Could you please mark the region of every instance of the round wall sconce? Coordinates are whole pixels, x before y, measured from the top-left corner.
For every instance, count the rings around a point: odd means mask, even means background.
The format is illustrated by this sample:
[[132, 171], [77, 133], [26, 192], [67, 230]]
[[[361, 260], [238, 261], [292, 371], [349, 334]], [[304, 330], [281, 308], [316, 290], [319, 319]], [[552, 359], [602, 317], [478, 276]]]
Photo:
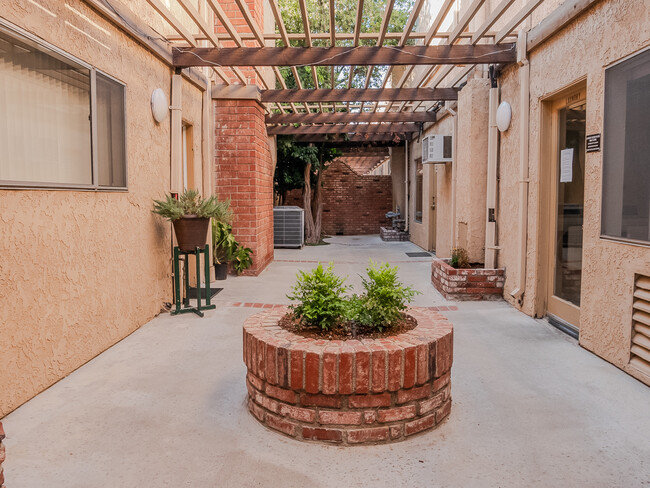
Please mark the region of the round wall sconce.
[[151, 104], [152, 114], [156, 122], [159, 123], [163, 122], [166, 118], [169, 111], [169, 104], [166, 96], [162, 89], [158, 88], [153, 91], [151, 98]]
[[499, 106], [496, 113], [496, 121], [497, 127], [500, 132], [505, 132], [509, 128], [511, 121], [512, 115], [512, 111], [511, 107], [509, 103], [504, 100]]

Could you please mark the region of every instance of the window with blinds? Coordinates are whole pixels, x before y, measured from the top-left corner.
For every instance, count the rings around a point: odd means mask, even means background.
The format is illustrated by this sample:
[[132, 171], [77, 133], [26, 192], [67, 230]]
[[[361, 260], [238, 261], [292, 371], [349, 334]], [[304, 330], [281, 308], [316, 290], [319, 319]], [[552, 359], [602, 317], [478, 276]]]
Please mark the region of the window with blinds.
[[125, 86], [115, 80], [43, 43], [12, 31], [0, 24], [0, 186], [15, 186], [93, 188], [126, 188]]

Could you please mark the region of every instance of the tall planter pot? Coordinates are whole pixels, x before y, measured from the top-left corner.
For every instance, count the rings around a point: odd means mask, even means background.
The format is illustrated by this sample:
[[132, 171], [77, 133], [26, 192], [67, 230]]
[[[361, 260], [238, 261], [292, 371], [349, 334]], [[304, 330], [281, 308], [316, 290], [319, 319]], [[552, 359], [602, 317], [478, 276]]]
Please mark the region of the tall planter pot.
[[227, 279], [228, 271], [229, 267], [229, 263], [225, 262], [226, 263], [216, 263], [214, 264], [215, 272], [215, 279], [218, 280], [223, 280]]
[[208, 226], [209, 228], [210, 218], [204, 218], [193, 215], [186, 215], [179, 219], [173, 221], [173, 224], [179, 248], [182, 251], [194, 251], [197, 247], [202, 248], [206, 245]]

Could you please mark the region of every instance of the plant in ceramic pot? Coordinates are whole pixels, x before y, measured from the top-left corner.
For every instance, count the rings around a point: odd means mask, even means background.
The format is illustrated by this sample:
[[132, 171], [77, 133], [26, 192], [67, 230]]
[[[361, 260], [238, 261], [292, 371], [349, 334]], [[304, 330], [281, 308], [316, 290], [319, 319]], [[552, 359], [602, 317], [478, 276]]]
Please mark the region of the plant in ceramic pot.
[[193, 251], [198, 247], [203, 248], [205, 244], [210, 218], [223, 222], [229, 222], [232, 217], [229, 200], [221, 201], [214, 195], [207, 198], [202, 198], [197, 190], [187, 189], [177, 199], [170, 195], [164, 200], [154, 200], [153, 212], [171, 221], [173, 224], [180, 251]]
[[212, 225], [213, 262], [215, 269], [215, 277], [218, 281], [226, 279], [229, 265], [238, 246], [238, 244], [232, 232], [232, 226], [224, 222], [213, 220]]

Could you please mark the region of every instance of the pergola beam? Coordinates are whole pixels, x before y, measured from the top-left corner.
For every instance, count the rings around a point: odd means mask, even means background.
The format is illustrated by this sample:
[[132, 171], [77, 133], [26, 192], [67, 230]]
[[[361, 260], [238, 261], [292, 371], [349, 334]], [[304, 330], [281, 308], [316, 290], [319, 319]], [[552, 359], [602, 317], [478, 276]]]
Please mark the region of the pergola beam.
[[365, 144], [373, 145], [381, 143], [393, 145], [398, 144], [409, 138], [411, 134], [399, 133], [394, 134], [389, 133], [385, 134], [354, 134], [350, 135], [336, 134], [300, 134], [294, 136], [294, 141], [299, 142], [325, 142], [334, 147], [339, 146], [346, 146], [353, 147]]
[[274, 114], [268, 115], [265, 120], [267, 124], [315, 124], [338, 123], [370, 123], [374, 122], [378, 123], [399, 122], [435, 122], [437, 117], [435, 112], [374, 112], [355, 113], [343, 112], [334, 112], [332, 113], [298, 114], [300, 113]]
[[370, 47], [362, 46], [354, 48], [338, 47], [322, 48], [318, 47], [302, 48], [297, 47], [221, 48], [174, 48], [173, 60], [175, 67], [206, 66], [291, 66], [314, 65], [327, 66], [350, 65], [392, 65], [473, 64], [511, 63], [516, 61], [516, 46], [513, 42], [500, 45], [484, 44], [470, 45], [408, 46], [398, 47]]
[[267, 127], [267, 134], [272, 135], [305, 134], [375, 134], [398, 133], [411, 133], [420, 131], [420, 125], [413, 123], [389, 123], [385, 124], [339, 124], [315, 126], [316, 125], [288, 126], [271, 126]]
[[411, 101], [431, 101], [458, 100], [458, 90], [451, 88], [407, 88], [359, 89], [325, 89], [285, 90], [262, 90], [260, 100], [264, 103], [297, 103], [342, 102]]

